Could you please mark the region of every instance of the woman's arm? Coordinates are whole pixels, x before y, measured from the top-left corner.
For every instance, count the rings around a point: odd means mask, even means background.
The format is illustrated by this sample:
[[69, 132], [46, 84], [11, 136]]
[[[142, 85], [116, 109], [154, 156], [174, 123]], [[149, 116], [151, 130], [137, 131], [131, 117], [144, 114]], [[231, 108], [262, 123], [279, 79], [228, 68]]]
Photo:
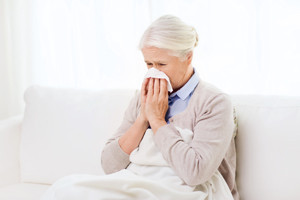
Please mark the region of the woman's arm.
[[102, 152], [101, 161], [102, 167], [105, 173], [112, 173], [118, 171], [127, 167], [130, 162], [129, 157], [130, 153], [136, 148], [138, 147], [149, 125], [148, 119], [147, 119], [145, 111], [145, 106], [147, 95], [149, 79], [144, 79], [140, 92], [137, 91], [134, 98], [131, 101], [126, 111], [121, 125], [113, 137], [109, 139], [104, 148]]
[[218, 168], [224, 158], [233, 136], [235, 124], [233, 119], [233, 107], [229, 97], [225, 94], [219, 94], [213, 98], [205, 108], [204, 112], [198, 114], [196, 118], [196, 123], [194, 129], [194, 133], [193, 140], [189, 143], [184, 142], [179, 132], [173, 124], [166, 125], [159, 128], [154, 136], [154, 139], [163, 156], [166, 160], [181, 178], [189, 185], [196, 185], [201, 184], [208, 180]]
[[119, 140], [119, 144], [123, 151], [127, 153], [129, 155], [134, 149], [138, 147], [144, 135], [144, 134], [149, 126], [149, 124], [145, 111], [145, 105], [147, 96], [148, 86], [149, 79], [145, 79], [143, 82], [141, 89], [140, 98], [140, 111], [134, 123], [127, 132], [123, 135], [121, 137]]
[[130, 155], [131, 152], [138, 147], [149, 125], [148, 123], [141, 118], [139, 117], [138, 116], [136, 120], [134, 123], [125, 134], [121, 136], [119, 140], [119, 144], [122, 150], [129, 155]]
[[[116, 172], [127, 167], [130, 162], [129, 160], [129, 156], [128, 152], [131, 151], [125, 147], [124, 145], [134, 148], [135, 144], [130, 145], [130, 139], [134, 141], [133, 143], [137, 143], [138, 139], [131, 139], [138, 135], [143, 135], [145, 131], [143, 132], [144, 126], [138, 119], [138, 108], [140, 93], [141, 92], [137, 91], [134, 96], [131, 100], [124, 114], [123, 120], [121, 124], [113, 136], [109, 138], [102, 151], [101, 158], [101, 164], [103, 169], [105, 173], [109, 174], [110, 173]], [[119, 141], [123, 136], [123, 138], [119, 143]]]

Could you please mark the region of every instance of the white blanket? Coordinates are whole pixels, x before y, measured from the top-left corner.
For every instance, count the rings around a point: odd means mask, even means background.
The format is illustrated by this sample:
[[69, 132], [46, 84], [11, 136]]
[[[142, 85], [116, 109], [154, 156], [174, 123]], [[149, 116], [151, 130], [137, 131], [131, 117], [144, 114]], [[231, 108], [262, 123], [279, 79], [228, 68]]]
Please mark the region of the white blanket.
[[[123, 200], [127, 199], [144, 200], [219, 200], [233, 200], [231, 193], [225, 181], [218, 170], [214, 173], [210, 180], [196, 187], [187, 185], [175, 173], [165, 160], [155, 145], [153, 138], [153, 133], [151, 129], [148, 129], [145, 134], [138, 148], [133, 151], [130, 155], [131, 164], [127, 168], [115, 173], [109, 175], [99, 176], [87, 174], [76, 174], [64, 177], [55, 182], [44, 194], [41, 200]], [[189, 130], [176, 127], [185, 142], [189, 142], [192, 138], [193, 133]]]

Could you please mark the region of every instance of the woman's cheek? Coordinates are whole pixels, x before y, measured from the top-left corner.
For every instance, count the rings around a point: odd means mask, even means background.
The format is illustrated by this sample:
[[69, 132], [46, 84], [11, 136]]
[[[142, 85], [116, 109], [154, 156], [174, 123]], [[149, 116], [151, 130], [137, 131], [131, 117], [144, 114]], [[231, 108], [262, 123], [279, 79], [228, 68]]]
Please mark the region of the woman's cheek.
[[173, 89], [173, 91], [175, 86], [173, 81], [173, 79], [172, 81], [169, 77], [171, 85]]

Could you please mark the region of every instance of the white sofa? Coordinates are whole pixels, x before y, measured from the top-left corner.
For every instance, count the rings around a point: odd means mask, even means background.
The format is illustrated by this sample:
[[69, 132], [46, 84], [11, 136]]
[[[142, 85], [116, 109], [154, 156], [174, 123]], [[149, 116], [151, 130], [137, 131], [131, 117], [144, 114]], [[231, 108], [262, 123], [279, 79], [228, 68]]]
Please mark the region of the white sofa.
[[[24, 97], [26, 104], [24, 115], [17, 116], [0, 122], [0, 200], [37, 200], [48, 187], [60, 177], [76, 173], [102, 175], [100, 159], [101, 151], [107, 138], [115, 131], [121, 122], [124, 112], [136, 90], [131, 89], [101, 90], [103, 91], [63, 88], [55, 88], [33, 85], [26, 90]], [[300, 200], [300, 97], [249, 95], [231, 95], [233, 103], [236, 109], [238, 124], [238, 133], [236, 138], [237, 150], [237, 179], [239, 192], [242, 200]]]

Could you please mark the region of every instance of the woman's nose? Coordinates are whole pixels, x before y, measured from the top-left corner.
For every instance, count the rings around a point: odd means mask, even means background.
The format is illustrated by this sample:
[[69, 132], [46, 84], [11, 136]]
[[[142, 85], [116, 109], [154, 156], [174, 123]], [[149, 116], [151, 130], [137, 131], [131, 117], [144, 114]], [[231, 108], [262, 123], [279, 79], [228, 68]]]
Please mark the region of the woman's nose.
[[156, 68], [154, 69], [159, 70], [157, 66], [153, 66], [153, 68]]
[[151, 67], [147, 69], [149, 70], [153, 68], [158, 70], [158, 68], [154, 66]]

